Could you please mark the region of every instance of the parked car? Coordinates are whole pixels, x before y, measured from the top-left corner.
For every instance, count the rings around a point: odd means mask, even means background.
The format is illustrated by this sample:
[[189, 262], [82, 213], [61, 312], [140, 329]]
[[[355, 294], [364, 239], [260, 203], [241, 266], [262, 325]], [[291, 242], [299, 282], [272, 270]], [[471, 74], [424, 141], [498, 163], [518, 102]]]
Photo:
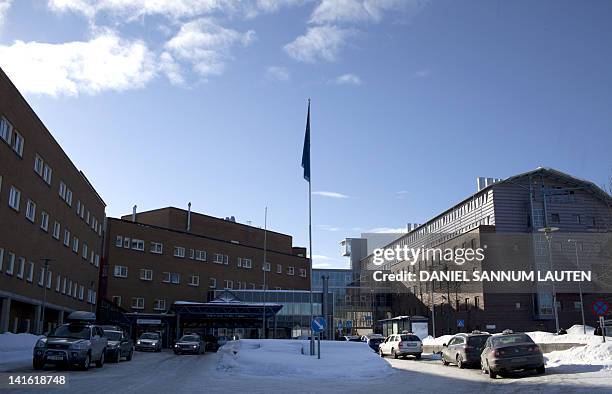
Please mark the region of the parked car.
[[533, 341], [529, 336], [523, 333], [514, 333], [510, 330], [506, 330], [501, 334], [495, 334], [488, 338], [481, 355], [481, 364], [483, 373], [488, 373], [491, 378], [496, 378], [497, 375], [512, 371], [521, 370], [528, 370], [532, 369], [541, 374], [545, 373], [545, 366], [542, 351]]
[[461, 333], [457, 334], [450, 339], [448, 344], [444, 342], [441, 353], [441, 360], [444, 365], [448, 365], [450, 363], [454, 363], [461, 369], [467, 366], [476, 365], [480, 366], [480, 356], [487, 340], [491, 335], [488, 333], [478, 331], [474, 331], [471, 333]]
[[68, 323], [58, 326], [45, 337], [38, 340], [33, 351], [33, 368], [38, 370], [43, 368], [47, 364], [70, 366], [78, 366], [86, 371], [94, 360], [98, 369], [104, 365], [107, 340], [102, 329], [93, 323], [96, 319], [94, 313], [77, 311], [72, 313], [67, 317]]
[[371, 349], [376, 352], [378, 353], [380, 344], [385, 341], [385, 338], [381, 336], [375, 336], [371, 337], [368, 337], [366, 342]]
[[196, 354], [201, 354], [206, 352], [206, 344], [198, 334], [188, 334], [182, 336], [179, 341], [176, 342], [173, 349], [175, 354], [191, 353]]
[[108, 340], [108, 345], [106, 351], [106, 358], [117, 363], [120, 362], [121, 358], [125, 357], [127, 361], [131, 361], [133, 356], [134, 346], [132, 339], [122, 330], [103, 330]]
[[340, 340], [345, 341], [356, 342], [360, 342], [361, 340], [362, 339], [358, 336], [354, 335], [347, 335], [349, 336], [344, 336], [340, 337]]
[[409, 355], [415, 356], [417, 360], [421, 358], [422, 350], [422, 343], [419, 337], [413, 334], [394, 334], [386, 338], [386, 340], [379, 345], [379, 354], [382, 358], [386, 355], [391, 355], [396, 359], [400, 356], [404, 358]]
[[145, 332], [138, 338], [136, 342], [135, 349], [139, 351], [150, 350], [157, 352], [160, 352], [162, 347], [162, 342], [160, 334], [155, 332]]

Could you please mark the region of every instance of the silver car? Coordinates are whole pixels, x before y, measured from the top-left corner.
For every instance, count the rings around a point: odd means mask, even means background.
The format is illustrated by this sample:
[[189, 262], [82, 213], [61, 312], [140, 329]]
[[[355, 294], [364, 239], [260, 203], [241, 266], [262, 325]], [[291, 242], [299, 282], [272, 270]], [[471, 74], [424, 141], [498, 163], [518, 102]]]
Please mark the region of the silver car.
[[143, 351], [147, 350], [151, 351], [160, 352], [162, 347], [162, 341], [159, 333], [153, 332], [145, 332], [138, 338], [135, 345], [135, 349], [138, 351]]
[[409, 355], [415, 356], [419, 360], [423, 351], [422, 347], [422, 343], [419, 337], [413, 334], [395, 334], [389, 336], [386, 340], [379, 345], [379, 354], [382, 358], [386, 355], [391, 355], [396, 359], [400, 356], [404, 358]]

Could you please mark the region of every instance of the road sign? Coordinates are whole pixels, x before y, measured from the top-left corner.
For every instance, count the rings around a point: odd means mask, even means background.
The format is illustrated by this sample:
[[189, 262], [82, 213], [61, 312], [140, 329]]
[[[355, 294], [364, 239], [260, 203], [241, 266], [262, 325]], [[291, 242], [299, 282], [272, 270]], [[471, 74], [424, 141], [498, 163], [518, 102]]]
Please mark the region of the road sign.
[[609, 305], [606, 301], [602, 299], [597, 299], [599, 300], [594, 301], [592, 305], [592, 311], [594, 315], [599, 316], [603, 316], [607, 314], [610, 309]]
[[339, 331], [342, 330], [343, 326], [343, 324], [341, 320], [339, 322], [338, 320], [337, 328]]
[[318, 317], [314, 317], [311, 323], [311, 328], [314, 333], [319, 333], [325, 330], [327, 325], [326, 320], [325, 318], [321, 316], [316, 316]]
[[352, 327], [352, 320], [347, 320], [345, 323], [345, 325], [346, 329], [350, 330]]
[[462, 328], [465, 327], [465, 323], [464, 319], [458, 319], [457, 322], [457, 326], [458, 328]]

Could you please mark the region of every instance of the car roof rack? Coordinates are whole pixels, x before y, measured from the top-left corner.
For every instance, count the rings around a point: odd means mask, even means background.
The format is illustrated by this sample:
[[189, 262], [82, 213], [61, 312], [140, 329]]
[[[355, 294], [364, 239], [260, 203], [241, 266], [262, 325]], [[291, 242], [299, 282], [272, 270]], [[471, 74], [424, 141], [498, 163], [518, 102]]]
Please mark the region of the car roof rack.
[[508, 329], [506, 329], [502, 331], [502, 334], [505, 335], [513, 334], [514, 332], [515, 331]]
[[96, 321], [96, 317], [95, 313], [91, 312], [83, 311], [75, 311], [70, 313], [67, 317], [67, 321], [76, 323], [77, 322], [83, 322], [92, 323]]

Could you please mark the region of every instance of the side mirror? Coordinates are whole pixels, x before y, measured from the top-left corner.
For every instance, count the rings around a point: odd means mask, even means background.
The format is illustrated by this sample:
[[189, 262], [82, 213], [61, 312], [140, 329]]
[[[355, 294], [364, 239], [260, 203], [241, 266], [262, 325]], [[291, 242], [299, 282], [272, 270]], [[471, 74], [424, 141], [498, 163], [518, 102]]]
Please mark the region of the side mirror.
[[444, 342], [442, 346], [444, 347], [447, 347], [447, 344], [445, 343]]

